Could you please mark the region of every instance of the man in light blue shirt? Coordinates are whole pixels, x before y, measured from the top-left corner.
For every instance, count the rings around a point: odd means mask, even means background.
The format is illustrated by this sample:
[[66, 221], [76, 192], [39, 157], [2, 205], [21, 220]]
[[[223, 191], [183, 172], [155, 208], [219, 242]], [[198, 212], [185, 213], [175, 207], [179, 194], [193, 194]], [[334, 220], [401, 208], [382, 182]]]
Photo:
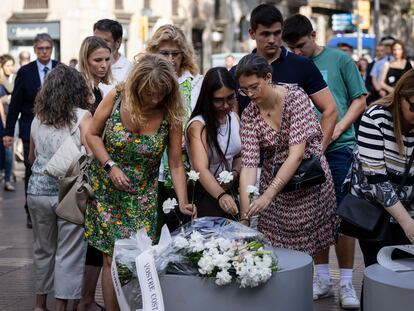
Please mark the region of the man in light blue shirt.
[[[376, 48], [376, 54], [377, 58], [371, 70], [370, 75], [373, 87], [374, 87], [375, 91], [379, 94], [381, 87], [380, 83], [384, 66], [386, 62], [392, 60], [392, 56], [388, 55], [387, 54], [385, 45], [381, 43], [379, 43]], [[379, 95], [375, 96], [378, 97]]]

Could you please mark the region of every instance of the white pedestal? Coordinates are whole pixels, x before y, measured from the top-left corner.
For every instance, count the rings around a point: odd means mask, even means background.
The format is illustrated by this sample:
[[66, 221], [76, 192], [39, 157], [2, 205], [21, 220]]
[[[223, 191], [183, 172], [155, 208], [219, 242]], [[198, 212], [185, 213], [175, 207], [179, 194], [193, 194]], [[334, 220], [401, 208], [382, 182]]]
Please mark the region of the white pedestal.
[[414, 271], [406, 272], [395, 272], [385, 268], [377, 264], [374, 264], [365, 269], [364, 274], [364, 311], [403, 311], [414, 310]]
[[280, 271], [276, 272], [268, 282], [256, 288], [239, 288], [237, 283], [226, 286], [218, 286], [211, 280], [199, 277], [176, 275], [161, 275], [160, 279], [166, 311], [227, 311], [231, 310], [244, 311], [251, 311], [255, 310], [266, 311], [313, 311], [312, 282], [312, 258], [305, 253], [283, 249], [273, 249], [278, 258]]

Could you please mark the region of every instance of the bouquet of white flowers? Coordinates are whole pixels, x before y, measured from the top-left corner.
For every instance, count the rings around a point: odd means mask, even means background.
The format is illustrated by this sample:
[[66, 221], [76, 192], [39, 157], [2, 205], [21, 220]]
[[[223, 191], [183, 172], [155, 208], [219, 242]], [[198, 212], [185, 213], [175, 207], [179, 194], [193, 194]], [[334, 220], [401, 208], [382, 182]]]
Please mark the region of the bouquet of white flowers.
[[141, 229], [137, 234], [129, 239], [117, 241], [114, 248], [112, 276], [116, 275], [114, 282], [119, 301], [125, 301], [121, 310], [133, 310], [141, 308], [144, 296], [141, 292], [142, 286], [137, 267], [138, 258], [141, 254], [150, 252], [154, 259], [154, 267], [160, 276], [160, 283], [163, 283], [162, 274], [182, 274], [192, 276], [208, 277], [213, 279], [217, 285], [225, 285], [234, 281], [238, 283], [240, 288], [249, 287], [255, 287], [269, 280], [273, 272], [278, 270], [277, 260], [273, 252], [268, 246], [268, 241], [263, 234], [253, 229], [231, 220], [217, 217], [205, 217], [191, 221], [178, 229], [170, 235], [166, 226], [163, 230], [159, 244], [151, 246], [151, 240], [145, 235], [145, 229]]
[[248, 287], [255, 287], [267, 281], [271, 276], [273, 271], [277, 271], [277, 261], [271, 256], [271, 252], [264, 250], [264, 244], [256, 241], [232, 240], [221, 237], [211, 237], [207, 239], [197, 231], [193, 231], [189, 239], [177, 235], [174, 240], [174, 247], [186, 257], [191, 265], [197, 268], [200, 275], [214, 278], [217, 285], [226, 285], [230, 283], [234, 280], [239, 283], [241, 288]]

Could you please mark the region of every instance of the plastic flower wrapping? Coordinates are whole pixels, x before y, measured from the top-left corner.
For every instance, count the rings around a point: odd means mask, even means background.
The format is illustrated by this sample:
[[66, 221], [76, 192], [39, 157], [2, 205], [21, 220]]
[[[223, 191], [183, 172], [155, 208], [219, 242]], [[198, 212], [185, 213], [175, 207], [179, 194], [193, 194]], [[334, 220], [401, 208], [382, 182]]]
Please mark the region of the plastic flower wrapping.
[[[162, 237], [159, 244], [151, 247], [151, 251], [154, 255], [155, 263], [158, 275], [173, 274], [189, 275], [209, 278], [219, 286], [223, 286], [233, 283], [242, 288], [259, 286], [269, 280], [273, 272], [278, 270], [277, 259], [264, 235], [256, 230], [231, 220], [217, 217], [203, 217], [186, 224], [173, 232], [169, 240]], [[129, 306], [134, 310], [141, 308], [142, 303], [139, 283], [137, 277], [135, 258], [146, 249], [142, 245], [152, 243], [138, 234], [125, 241], [124, 247], [118, 247], [116, 243], [114, 253], [114, 260], [122, 289]]]

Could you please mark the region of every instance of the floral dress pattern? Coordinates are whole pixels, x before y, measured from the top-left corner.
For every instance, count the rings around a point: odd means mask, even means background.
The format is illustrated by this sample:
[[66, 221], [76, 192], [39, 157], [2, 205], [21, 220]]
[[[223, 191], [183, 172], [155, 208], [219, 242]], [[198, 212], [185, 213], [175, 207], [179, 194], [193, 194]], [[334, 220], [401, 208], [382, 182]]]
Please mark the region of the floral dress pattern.
[[264, 157], [260, 180], [260, 195], [266, 190], [273, 179], [272, 170], [275, 162], [281, 163], [285, 161], [288, 155], [289, 146], [306, 143], [304, 158], [309, 158], [312, 154], [319, 157], [327, 179], [323, 184], [286, 193], [281, 193], [274, 198], [270, 205], [259, 214], [258, 229], [269, 238], [273, 246], [298, 250], [313, 255], [335, 243], [335, 235], [339, 223], [336, 214], [336, 205], [334, 188], [331, 174], [325, 157], [322, 152], [322, 132], [316, 116], [312, 109], [307, 96], [300, 87], [286, 85], [287, 92], [284, 100], [282, 118], [279, 130], [274, 130], [262, 117], [256, 104], [252, 103], [243, 111], [241, 123], [242, 157], [242, 167], [258, 167], [260, 160], [260, 150], [264, 150]]
[[157, 201], [158, 173], [161, 157], [168, 143], [168, 134], [169, 126], [167, 121], [163, 120], [157, 131], [150, 135], [140, 135], [129, 130], [123, 126], [120, 116], [120, 109], [118, 108], [109, 120], [105, 141], [106, 148], [111, 158], [123, 171], [131, 181], [131, 186], [135, 193], [129, 193], [117, 190], [111, 180], [98, 161], [94, 161], [88, 171], [91, 185], [95, 194], [95, 199], [88, 203], [85, 219], [85, 237], [92, 246], [111, 256], [113, 250], [114, 242], [118, 239], [128, 238], [144, 226], [150, 236], [154, 240], [157, 214]]

